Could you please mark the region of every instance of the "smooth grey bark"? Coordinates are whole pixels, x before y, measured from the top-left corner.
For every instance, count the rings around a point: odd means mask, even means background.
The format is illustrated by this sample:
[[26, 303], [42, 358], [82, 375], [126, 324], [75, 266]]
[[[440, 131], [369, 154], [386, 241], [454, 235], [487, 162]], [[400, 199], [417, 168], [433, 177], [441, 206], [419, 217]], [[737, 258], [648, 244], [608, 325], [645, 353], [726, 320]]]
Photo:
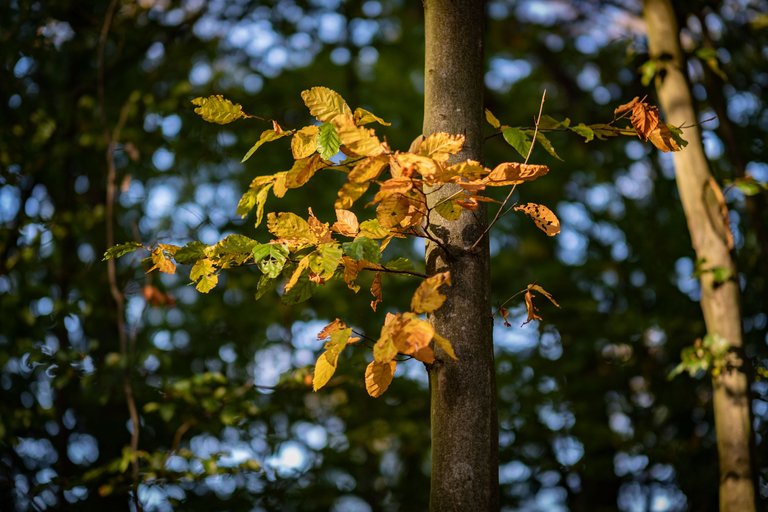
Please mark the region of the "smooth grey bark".
[[[730, 279], [723, 283], [716, 283], [712, 271], [701, 274], [701, 305], [708, 333], [718, 335], [727, 340], [732, 349], [729, 367], [721, 375], [713, 377], [713, 401], [718, 451], [720, 478], [720, 512], [752, 512], [757, 507], [751, 458], [752, 435], [750, 420], [749, 387], [742, 354], [742, 332], [740, 308], [740, 295], [737, 279]], [[696, 256], [708, 268], [722, 267], [730, 271], [730, 275], [737, 276], [735, 261], [727, 240], [728, 226], [721, 214], [714, 183], [704, 151], [699, 127], [684, 128], [683, 136], [689, 143], [685, 149], [674, 154], [677, 184]], [[686, 75], [675, 14], [669, 0], [644, 0], [644, 12], [647, 25], [650, 57], [664, 64], [663, 71], [657, 75], [656, 84], [661, 107], [670, 123], [677, 126], [694, 124], [697, 120]]]
[[[454, 362], [441, 353], [429, 370], [431, 398], [432, 463], [430, 506], [432, 511], [471, 510], [494, 510], [499, 508], [498, 471], [498, 433], [490, 292], [489, 254], [487, 237], [470, 252], [469, 247], [481, 236], [487, 224], [486, 211], [482, 207], [473, 212], [464, 211], [458, 221], [447, 221], [434, 213], [430, 217], [429, 234], [441, 243], [428, 242], [426, 252], [427, 270], [429, 274], [450, 270], [453, 284], [447, 291], [447, 301], [430, 319], [437, 332], [451, 341], [459, 360]], [[423, 135], [440, 132], [464, 135], [466, 139], [462, 153], [455, 156], [454, 161], [481, 158], [483, 106], [483, 52], [484, 0], [424, 0], [425, 22], [425, 98]], [[443, 186], [426, 190], [429, 207], [457, 191], [455, 186]]]

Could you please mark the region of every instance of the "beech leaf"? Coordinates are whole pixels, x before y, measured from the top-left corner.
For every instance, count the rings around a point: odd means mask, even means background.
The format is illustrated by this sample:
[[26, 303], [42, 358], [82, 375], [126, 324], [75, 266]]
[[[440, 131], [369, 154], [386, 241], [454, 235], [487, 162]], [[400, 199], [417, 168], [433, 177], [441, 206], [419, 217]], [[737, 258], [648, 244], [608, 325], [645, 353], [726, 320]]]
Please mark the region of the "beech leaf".
[[316, 139], [317, 143], [316, 148], [322, 159], [329, 160], [338, 153], [341, 144], [341, 140], [339, 137], [333, 124], [325, 122], [321, 125]]
[[286, 136], [291, 135], [292, 132], [288, 131], [264, 130], [261, 135], [259, 139], [248, 151], [244, 156], [240, 162], [243, 163], [250, 159], [251, 157], [264, 143], [274, 141]]
[[376, 122], [384, 126], [391, 126], [391, 123], [387, 122], [365, 109], [359, 107], [354, 110], [354, 120], [357, 125], [364, 125], [372, 122]]
[[352, 113], [349, 107], [342, 97], [337, 92], [325, 87], [314, 87], [301, 93], [302, 99], [312, 115], [322, 122], [329, 122], [339, 115], [351, 115]]
[[447, 297], [439, 292], [439, 287], [445, 284], [451, 285], [451, 278], [449, 272], [442, 272], [429, 277], [422, 282], [414, 293], [411, 303], [411, 309], [418, 313], [432, 313], [443, 305]]
[[515, 206], [513, 210], [523, 212], [531, 218], [539, 229], [543, 231], [549, 236], [554, 236], [560, 232], [560, 222], [556, 215], [548, 208], [546, 206], [534, 203], [526, 203], [526, 204]]
[[372, 283], [370, 291], [374, 298], [370, 305], [373, 311], [375, 312], [378, 304], [382, 302], [381, 272], [376, 272], [374, 279]]
[[306, 126], [296, 132], [293, 136], [291, 142], [291, 148], [294, 159], [298, 160], [312, 155], [317, 150], [318, 144], [318, 138], [319, 128], [313, 124], [309, 126]]
[[337, 222], [335, 222], [331, 229], [336, 232], [342, 235], [352, 237], [356, 236], [359, 230], [359, 224], [356, 215], [351, 211], [343, 209], [336, 209]]
[[500, 128], [501, 124], [499, 120], [496, 117], [490, 110], [486, 108], [485, 111], [485, 118], [486, 120], [493, 128], [498, 129]]
[[506, 127], [502, 129], [502, 134], [506, 142], [516, 150], [523, 158], [527, 158], [531, 145], [531, 139], [525, 132], [519, 128], [511, 127]]
[[213, 95], [206, 97], [199, 97], [195, 98], [190, 102], [197, 106], [194, 110], [195, 113], [202, 117], [204, 121], [224, 125], [248, 116], [243, 112], [241, 104], [236, 104], [225, 98], [221, 95]]
[[437, 333], [433, 333], [433, 338], [436, 346], [443, 350], [448, 356], [455, 360], [458, 360], [458, 357], [457, 357], [450, 341], [443, 337]]
[[366, 390], [371, 397], [376, 398], [382, 395], [388, 388], [392, 381], [396, 367], [396, 361], [390, 361], [386, 363], [380, 363], [373, 360], [367, 367], [365, 373], [365, 378]]
[[127, 242], [125, 243], [116, 245], [108, 249], [104, 254], [102, 261], [119, 258], [125, 255], [135, 251], [143, 247], [141, 243], [135, 242]]

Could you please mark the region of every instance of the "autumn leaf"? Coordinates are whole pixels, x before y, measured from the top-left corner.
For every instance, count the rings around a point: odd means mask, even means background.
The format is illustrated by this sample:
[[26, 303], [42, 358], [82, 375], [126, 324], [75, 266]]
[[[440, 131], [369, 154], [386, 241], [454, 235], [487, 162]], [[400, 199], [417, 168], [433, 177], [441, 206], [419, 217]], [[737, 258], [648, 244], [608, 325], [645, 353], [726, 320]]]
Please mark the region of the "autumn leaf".
[[343, 321], [337, 318], [328, 324], [318, 333], [317, 338], [319, 340], [327, 339], [335, 332], [339, 330], [344, 329], [347, 327]]
[[503, 306], [499, 308], [498, 312], [502, 318], [505, 327], [511, 327], [511, 323], [509, 321], [509, 311], [505, 306], [504, 308]]
[[313, 235], [315, 236], [316, 242], [321, 244], [334, 242], [333, 241], [330, 228], [328, 223], [324, 223], [315, 216], [311, 207], [308, 210], [308, 218], [307, 222]]
[[560, 309], [559, 305], [549, 292], [548, 292], [539, 285], [535, 284], [528, 284], [524, 298], [527, 311], [527, 320], [522, 324], [524, 325], [533, 320], [542, 320], [541, 316], [538, 315], [538, 308], [534, 305], [533, 300], [535, 296], [535, 292], [542, 294], [546, 298], [554, 305]]
[[291, 169], [285, 174], [285, 186], [289, 189], [298, 188], [306, 184], [317, 171], [324, 166], [321, 155], [315, 154], [307, 158], [295, 161]]
[[297, 266], [289, 279], [286, 283], [284, 287], [284, 292], [289, 292], [297, 283], [299, 279], [307, 268], [309, 267], [310, 258], [308, 254], [302, 258], [299, 262]]
[[335, 373], [338, 355], [337, 354], [336, 359], [331, 362], [326, 355], [328, 353], [324, 352], [317, 359], [313, 375], [313, 389], [315, 392], [324, 387]]
[[360, 225], [360, 230], [357, 236], [376, 240], [377, 239], [381, 239], [385, 237], [389, 234], [389, 231], [381, 226], [378, 219], [368, 219], [370, 220], [363, 221]]
[[654, 146], [664, 152], [673, 152], [682, 150], [688, 143], [681, 136], [681, 130], [673, 126], [662, 123], [649, 135], [648, 139]]
[[357, 199], [358, 199], [366, 192], [370, 185], [369, 180], [361, 183], [355, 183], [350, 181], [344, 184], [338, 192], [334, 207], [340, 209], [347, 209], [351, 207]]
[[443, 305], [447, 297], [439, 292], [439, 287], [445, 284], [450, 285], [451, 281], [450, 272], [442, 272], [429, 277], [422, 282], [414, 293], [411, 303], [411, 309], [417, 313], [432, 313]]
[[336, 242], [320, 244], [314, 252], [310, 254], [309, 268], [324, 280], [331, 279], [335, 272], [341, 262], [342, 254], [342, 249]]
[[148, 273], [156, 269], [163, 273], [172, 274], [176, 273], [176, 266], [174, 262], [167, 257], [162, 247], [163, 244], [159, 244], [151, 253], [150, 257], [154, 265], [146, 272]]
[[393, 327], [393, 333], [392, 337], [399, 352], [411, 355], [424, 347], [428, 346], [432, 340], [434, 335], [434, 329], [430, 323], [420, 318], [415, 313], [402, 313], [398, 318]]
[[361, 183], [376, 179], [386, 167], [389, 161], [389, 159], [385, 156], [381, 156], [377, 157], [369, 157], [362, 160], [353, 167], [348, 176], [349, 182]]
[[381, 363], [389, 362], [394, 359], [398, 353], [398, 351], [391, 337], [383, 334], [379, 339], [374, 346], [373, 351], [374, 360]]
[[560, 224], [559, 220], [553, 212], [548, 208], [546, 206], [534, 203], [526, 203], [526, 204], [515, 206], [513, 210], [523, 212], [531, 218], [539, 229], [543, 231], [549, 236], [554, 236], [560, 232]]
[[384, 126], [389, 126], [392, 124], [385, 121], [367, 110], [357, 107], [354, 112], [354, 120], [357, 125], [364, 125], [372, 122], [376, 122]]
[[172, 307], [176, 306], [176, 300], [174, 296], [162, 291], [153, 285], [145, 285], [142, 289], [142, 295], [146, 302], [152, 306], [157, 307], [161, 307], [165, 306]]
[[268, 230], [279, 239], [289, 241], [298, 244], [312, 244], [316, 242], [317, 238], [310, 227], [309, 223], [294, 213], [287, 212], [275, 213], [271, 212], [268, 214], [267, 225]]
[[143, 247], [141, 243], [135, 242], [127, 242], [125, 243], [116, 245], [108, 249], [104, 254], [102, 261], [119, 258], [123, 256], [139, 249]]
[[248, 151], [244, 156], [241, 161], [242, 164], [251, 158], [251, 157], [264, 143], [274, 141], [286, 136], [291, 135], [292, 132], [288, 131], [278, 131], [274, 130], [266, 130], [262, 132], [259, 139]]
[[389, 387], [393, 378], [396, 367], [396, 362], [392, 361], [385, 363], [381, 363], [374, 361], [366, 367], [365, 376], [366, 390], [371, 397], [376, 398], [382, 395]]
[[375, 312], [378, 304], [382, 302], [381, 272], [376, 272], [374, 279], [372, 283], [370, 291], [374, 298], [370, 305], [373, 311]]
[[349, 107], [342, 97], [337, 92], [325, 87], [314, 87], [301, 93], [302, 99], [312, 115], [322, 122], [329, 122], [339, 115], [351, 115], [352, 113]]
[[414, 171], [421, 175], [429, 185], [434, 183], [439, 167], [436, 161], [425, 156], [417, 155], [410, 153], [399, 153], [394, 156], [402, 171], [411, 171], [407, 173], [410, 174]]
[[486, 108], [485, 111], [485, 118], [486, 120], [493, 128], [498, 129], [502, 126], [500, 122], [496, 117], [490, 110]]
[[441, 201], [433, 207], [433, 210], [446, 220], [452, 221], [456, 220], [461, 216], [462, 208], [457, 199], [453, 197], [449, 197]]
[[442, 132], [428, 135], [421, 143], [419, 147], [419, 153], [432, 159], [439, 162], [446, 162], [451, 155], [460, 153], [466, 138], [462, 135], [453, 135]]
[[292, 154], [295, 160], [299, 160], [310, 156], [317, 151], [317, 141], [319, 129], [316, 125], [310, 125], [299, 130], [292, 136], [291, 145]]
[[221, 95], [214, 95], [206, 97], [198, 97], [191, 100], [192, 104], [196, 105], [194, 112], [208, 122], [224, 125], [248, 116], [244, 113], [240, 104], [236, 104], [225, 98]]
[[427, 346], [420, 349], [413, 354], [414, 358], [426, 364], [433, 364], [435, 360], [435, 354], [432, 348]]
[[377, 156], [384, 153], [385, 149], [373, 131], [364, 127], [357, 126], [351, 114], [337, 116], [332, 120], [342, 144], [349, 150], [355, 154], [361, 156]]
[[343, 279], [349, 288], [356, 293], [360, 290], [360, 286], [356, 284], [356, 280], [359, 273], [365, 266], [365, 262], [353, 259], [343, 255], [342, 260], [342, 264], [344, 267]]
[[359, 230], [359, 224], [356, 215], [351, 211], [343, 209], [336, 209], [335, 212], [337, 217], [337, 221], [333, 225], [331, 229], [336, 232], [344, 236], [355, 237]]
[[549, 173], [549, 168], [545, 165], [537, 165], [512, 162], [506, 162], [495, 167], [487, 177], [487, 185], [492, 186], [502, 186], [519, 184], [528, 181], [532, 181]]
[[467, 160], [448, 167], [446, 173], [447, 177], [454, 175], [460, 176], [460, 177], [470, 181], [478, 180], [488, 175], [490, 171], [488, 169], [478, 162], [473, 160]]
[[453, 347], [449, 340], [448, 340], [437, 333], [433, 333], [433, 338], [436, 346], [443, 350], [448, 356], [455, 360], [458, 360]]

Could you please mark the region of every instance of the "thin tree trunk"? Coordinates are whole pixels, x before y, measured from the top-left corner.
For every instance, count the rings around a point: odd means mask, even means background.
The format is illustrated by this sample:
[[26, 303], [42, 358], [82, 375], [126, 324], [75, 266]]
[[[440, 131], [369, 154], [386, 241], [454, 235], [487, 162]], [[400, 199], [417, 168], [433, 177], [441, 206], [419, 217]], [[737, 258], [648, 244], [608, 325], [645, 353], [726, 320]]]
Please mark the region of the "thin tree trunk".
[[[471, 252], [467, 249], [481, 236], [487, 224], [485, 210], [481, 208], [474, 212], [465, 211], [457, 221], [449, 222], [434, 214], [430, 218], [430, 234], [440, 241], [440, 245], [429, 243], [426, 251], [427, 269], [430, 274], [447, 270], [451, 272], [452, 282], [446, 303], [430, 318], [437, 332], [451, 341], [460, 360], [452, 362], [443, 355], [429, 369], [431, 393], [432, 462], [430, 509], [435, 511], [468, 510], [493, 510], [499, 508], [498, 481], [498, 434], [490, 293], [489, 254], [487, 238]], [[426, 49], [425, 58], [425, 102], [423, 135], [440, 132], [465, 135], [464, 151], [455, 160], [472, 159], [481, 160], [483, 101], [483, 50], [484, 2], [480, 0], [424, 0]], [[426, 190], [430, 207], [455, 191], [455, 186]]]
[[[756, 509], [754, 479], [750, 458], [751, 434], [748, 388], [748, 379], [745, 373], [742, 353], [742, 334], [738, 283], [735, 278], [717, 284], [711, 271], [701, 274], [701, 305], [708, 333], [724, 338], [732, 348], [734, 365], [713, 378], [714, 397], [713, 398], [720, 472], [720, 512], [750, 512]], [[683, 136], [690, 144], [683, 150], [674, 154], [677, 184], [696, 256], [708, 268], [722, 267], [736, 277], [736, 265], [727, 240], [728, 226], [720, 211], [714, 182], [704, 153], [699, 127], [685, 128]], [[644, 11], [647, 25], [650, 56], [665, 64], [663, 71], [657, 75], [656, 85], [661, 106], [671, 124], [678, 126], [697, 123], [689, 86], [686, 78], [678, 28], [673, 9], [669, 0], [644, 0]]]

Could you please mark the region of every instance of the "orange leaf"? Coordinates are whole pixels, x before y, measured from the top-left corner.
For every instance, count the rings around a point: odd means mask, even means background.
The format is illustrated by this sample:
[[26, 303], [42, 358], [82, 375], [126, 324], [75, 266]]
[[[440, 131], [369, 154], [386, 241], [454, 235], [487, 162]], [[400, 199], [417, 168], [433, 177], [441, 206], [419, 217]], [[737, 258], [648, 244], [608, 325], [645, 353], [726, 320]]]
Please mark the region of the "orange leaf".
[[322, 340], [330, 337], [332, 333], [347, 327], [345, 323], [338, 318], [328, 324], [318, 333], [317, 338], [318, 340]]
[[526, 290], [525, 297], [524, 296], [528, 316], [526, 322], [523, 323], [523, 326], [533, 320], [541, 320], [542, 318], [537, 314], [538, 310], [533, 303], [533, 299], [535, 296], [534, 292], [542, 293], [552, 304], [559, 308], [559, 305], [552, 296], [552, 295], [540, 286], [535, 284], [529, 284]]
[[371, 309], [375, 312], [378, 304], [382, 301], [381, 273], [381, 272], [376, 272], [370, 291], [374, 298], [371, 302]]
[[297, 188], [303, 186], [324, 164], [320, 155], [316, 154], [309, 157], [295, 161], [293, 167], [285, 174], [285, 185], [287, 189]]
[[537, 178], [545, 175], [549, 172], [549, 168], [544, 165], [525, 164], [516, 162], [507, 162], [499, 165], [487, 176], [487, 186], [502, 186], [519, 184], [527, 181], [531, 181]]
[[330, 229], [328, 223], [321, 222], [314, 214], [311, 207], [308, 210], [309, 216], [307, 222], [311, 231], [315, 237], [318, 244], [329, 243], [333, 242]]
[[437, 162], [431, 158], [410, 153], [397, 153], [394, 157], [397, 161], [401, 169], [401, 172], [412, 175], [414, 171], [418, 173], [430, 184], [434, 182], [439, 169]]
[[451, 155], [459, 153], [463, 146], [465, 139], [464, 135], [451, 135], [447, 133], [441, 132], [431, 134], [422, 141], [419, 147], [419, 153], [440, 162], [446, 162]]
[[450, 341], [435, 332], [433, 335], [433, 337], [436, 346], [443, 350], [448, 356], [455, 360], [459, 359], [458, 358], [454, 350]]
[[667, 125], [663, 123], [661, 123], [649, 134], [648, 139], [655, 147], [664, 152], [673, 152], [682, 150], [682, 147], [675, 138]]
[[614, 116], [618, 116], [633, 109], [636, 104], [640, 102], [640, 98], [636, 96], [630, 101], [618, 107], [614, 110]]
[[445, 284], [450, 285], [451, 281], [450, 272], [443, 272], [429, 277], [422, 282], [414, 293], [411, 303], [411, 309], [417, 313], [431, 313], [440, 308], [447, 298], [439, 292], [439, 287]]
[[424, 363], [429, 364], [434, 363], [435, 359], [435, 355], [433, 350], [428, 345], [415, 352], [413, 355], [414, 358]]
[[344, 267], [344, 271], [343, 278], [348, 287], [356, 293], [360, 290], [360, 286], [355, 282], [359, 273], [364, 268], [364, 262], [361, 260], [355, 260], [346, 256], [342, 256], [342, 264]]
[[151, 253], [151, 259], [154, 264], [147, 272], [148, 273], [156, 269], [163, 273], [174, 274], [176, 271], [176, 264], [166, 256], [165, 252], [161, 246], [157, 246]]
[[550, 209], [545, 206], [534, 203], [528, 203], [514, 207], [514, 211], [521, 211], [527, 215], [533, 220], [537, 227], [543, 231], [549, 236], [554, 236], [560, 232], [560, 223], [557, 217]]
[[359, 224], [356, 216], [352, 211], [341, 209], [336, 209], [337, 222], [332, 226], [332, 230], [344, 236], [355, 237], [359, 230]]
[[630, 120], [639, 137], [644, 140], [648, 140], [650, 135], [659, 125], [659, 114], [658, 107], [652, 106], [645, 102], [638, 102], [633, 106], [632, 113]]
[[366, 390], [370, 396], [376, 398], [382, 395], [389, 387], [393, 378], [396, 366], [395, 360], [384, 363], [373, 361], [367, 367], [365, 373]]
[[412, 313], [403, 313], [394, 316], [389, 325], [384, 324], [393, 340], [393, 341], [399, 352], [411, 355], [424, 347], [428, 346], [434, 336], [434, 329], [430, 323], [421, 319], [416, 315]]

